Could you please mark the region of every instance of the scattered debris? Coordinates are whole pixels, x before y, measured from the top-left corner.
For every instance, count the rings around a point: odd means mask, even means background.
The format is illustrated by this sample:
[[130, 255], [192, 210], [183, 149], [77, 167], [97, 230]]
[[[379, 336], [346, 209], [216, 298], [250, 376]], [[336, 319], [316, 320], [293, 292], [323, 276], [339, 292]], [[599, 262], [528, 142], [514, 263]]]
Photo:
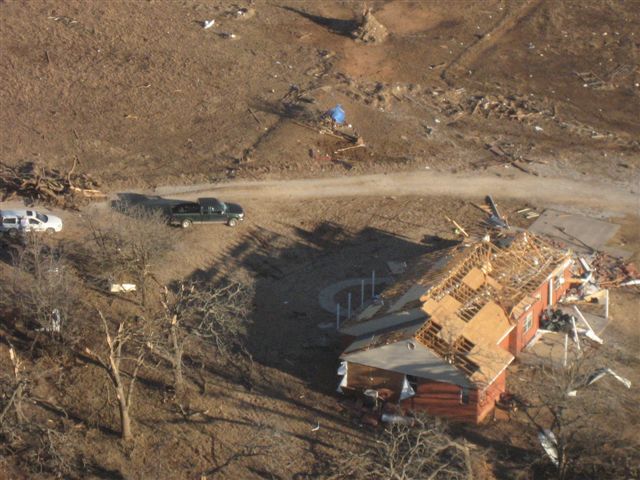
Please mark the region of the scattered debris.
[[317, 422], [317, 426], [311, 429], [312, 432], [318, 431], [320, 428], [320, 424], [321, 423]]
[[569, 332], [571, 328], [571, 320], [572, 316], [558, 309], [559, 310], [553, 310], [549, 312], [543, 312], [541, 320], [541, 328], [548, 331], [555, 332]]
[[79, 199], [104, 200], [107, 196], [96, 188], [99, 184], [88, 175], [73, 173], [77, 160], [74, 160], [73, 168], [65, 175], [59, 170], [38, 166], [32, 162], [27, 162], [15, 167], [0, 162], [0, 193], [4, 202], [17, 196], [25, 198], [30, 202], [38, 201], [65, 207], [76, 207]]
[[403, 261], [386, 261], [387, 265], [391, 274], [395, 275], [399, 275], [405, 272], [407, 268], [407, 263]]
[[202, 25], [204, 29], [208, 29], [215, 25], [215, 20], [213, 19], [211, 20], [204, 20], [202, 23]]
[[485, 200], [491, 210], [491, 215], [487, 221], [495, 226], [500, 228], [504, 228], [508, 229], [509, 227], [506, 219], [501, 216], [499, 212], [496, 204], [490, 195], [488, 195]]
[[596, 335], [591, 326], [575, 304], [573, 307], [578, 316], [581, 320], [587, 327], [587, 331], [584, 333], [586, 337], [595, 342], [599, 344], [603, 344], [603, 340], [598, 336]]
[[587, 87], [596, 89], [600, 89], [606, 87], [606, 82], [590, 71], [586, 72], [576, 72], [575, 74], [583, 83], [583, 87]]
[[607, 288], [632, 285], [637, 285], [640, 279], [640, 275], [634, 263], [626, 263], [622, 260], [611, 256], [601, 252], [597, 252], [591, 260], [591, 266], [594, 271], [594, 281], [600, 288]]
[[456, 233], [462, 234], [465, 237], [469, 237], [469, 234], [465, 231], [463, 227], [454, 220], [453, 220], [447, 216], [445, 216], [446, 219], [453, 224], [456, 228]]
[[537, 212], [531, 208], [523, 208], [525, 209], [518, 210], [517, 213], [524, 217], [526, 219], [531, 219], [536, 218], [540, 216], [540, 213]]
[[386, 27], [379, 22], [373, 15], [370, 8], [368, 8], [364, 11], [361, 24], [352, 32], [353, 38], [364, 43], [381, 43], [387, 38], [388, 34]]
[[415, 423], [415, 418], [410, 417], [396, 414], [382, 413], [381, 417], [381, 421], [384, 423], [398, 424], [402, 425], [413, 426]]
[[587, 381], [586, 386], [590, 385], [594, 383], [603, 377], [607, 373], [611, 375], [624, 385], [629, 389], [631, 388], [631, 381], [619, 375], [609, 368], [604, 368], [595, 372], [591, 375]]
[[234, 14], [235, 19], [241, 19], [245, 20], [253, 17], [256, 13], [255, 9], [242, 7], [242, 8], [237, 9]]
[[596, 382], [602, 378], [607, 374], [611, 375], [615, 378], [627, 388], [630, 389], [631, 387], [631, 381], [628, 379], [619, 375], [610, 368], [603, 368], [594, 372], [588, 377], [583, 385], [577, 389], [571, 391], [567, 393], [568, 396], [575, 397], [579, 389], [584, 388], [591, 385]]
[[560, 465], [559, 464], [558, 460], [557, 441], [555, 435], [549, 430], [544, 430], [539, 432], [538, 437], [541, 445], [545, 451], [547, 455], [556, 466]]
[[113, 293], [122, 293], [135, 292], [137, 289], [136, 285], [128, 283], [116, 284], [115, 283], [110, 285], [110, 292]]

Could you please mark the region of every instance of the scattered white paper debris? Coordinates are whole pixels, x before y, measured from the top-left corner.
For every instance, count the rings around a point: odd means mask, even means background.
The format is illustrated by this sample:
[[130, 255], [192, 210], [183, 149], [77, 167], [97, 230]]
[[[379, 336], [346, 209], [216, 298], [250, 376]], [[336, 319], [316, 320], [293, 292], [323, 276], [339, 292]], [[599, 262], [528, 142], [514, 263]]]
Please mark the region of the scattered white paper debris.
[[319, 430], [320, 429], [320, 425], [319, 422], [318, 422], [316, 427], [312, 428], [311, 431], [314, 432]]
[[215, 23], [215, 20], [213, 19], [211, 20], [204, 20], [202, 23], [204, 29], [208, 29], [212, 27]]

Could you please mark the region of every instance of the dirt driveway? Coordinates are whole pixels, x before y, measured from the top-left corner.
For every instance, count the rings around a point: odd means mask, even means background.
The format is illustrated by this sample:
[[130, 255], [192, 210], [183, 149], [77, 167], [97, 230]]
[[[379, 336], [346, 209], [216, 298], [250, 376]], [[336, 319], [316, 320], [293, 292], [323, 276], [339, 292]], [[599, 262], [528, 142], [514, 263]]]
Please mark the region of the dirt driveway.
[[272, 180], [251, 182], [241, 181], [219, 184], [198, 185], [190, 187], [171, 186], [157, 188], [153, 193], [159, 195], [170, 195], [186, 199], [218, 195], [232, 200], [253, 199], [300, 199], [386, 195], [398, 196], [417, 195], [440, 195], [462, 197], [479, 197], [489, 194], [501, 199], [508, 198], [539, 202], [544, 205], [565, 204], [635, 214], [640, 210], [640, 193], [629, 185], [625, 187], [590, 179], [581, 181], [563, 178], [544, 178], [525, 175], [515, 175], [508, 177], [499, 177], [495, 175], [467, 174], [460, 175], [437, 172], [419, 171], [383, 174], [341, 177], [288, 180]]

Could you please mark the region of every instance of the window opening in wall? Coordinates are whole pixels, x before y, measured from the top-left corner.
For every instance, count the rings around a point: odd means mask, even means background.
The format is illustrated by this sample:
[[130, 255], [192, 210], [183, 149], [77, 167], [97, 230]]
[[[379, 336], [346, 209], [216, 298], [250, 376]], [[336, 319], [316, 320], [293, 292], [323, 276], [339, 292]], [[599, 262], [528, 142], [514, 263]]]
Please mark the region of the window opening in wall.
[[418, 381], [417, 377], [410, 375], [406, 375], [407, 381], [414, 391], [415, 392], [417, 392], [418, 385]]
[[531, 329], [533, 321], [533, 312], [530, 312], [525, 319], [523, 333], [525, 333], [525, 334]]
[[469, 392], [468, 387], [461, 387], [460, 390], [460, 397], [459, 395], [460, 404], [469, 404]]

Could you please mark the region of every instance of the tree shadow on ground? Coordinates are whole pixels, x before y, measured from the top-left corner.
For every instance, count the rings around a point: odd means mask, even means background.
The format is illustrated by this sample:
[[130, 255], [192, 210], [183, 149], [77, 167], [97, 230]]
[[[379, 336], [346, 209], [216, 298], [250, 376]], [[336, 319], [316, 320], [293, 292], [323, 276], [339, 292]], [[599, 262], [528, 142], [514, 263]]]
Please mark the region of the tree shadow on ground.
[[341, 19], [325, 17], [319, 15], [315, 15], [289, 6], [284, 6], [283, 9], [299, 15], [321, 26], [326, 28], [333, 33], [344, 36], [351, 37], [353, 32], [360, 24], [354, 19]]
[[[286, 235], [261, 227], [254, 227], [221, 255], [221, 262], [210, 267], [193, 272], [189, 280], [208, 283], [219, 281], [241, 270], [248, 272], [255, 280], [254, 312], [247, 327], [247, 347], [254, 361], [299, 378], [315, 390], [324, 393], [334, 393], [337, 379], [335, 372], [342, 346], [331, 323], [335, 321], [335, 313], [323, 310], [319, 304], [318, 295], [323, 288], [346, 279], [370, 279], [374, 269], [379, 277], [390, 275], [386, 261], [411, 261], [421, 255], [451, 246], [452, 242], [434, 237], [429, 239], [430, 244], [420, 243], [384, 230], [368, 227], [355, 232], [333, 222], [322, 222], [309, 228], [288, 224], [290, 234]], [[367, 286], [366, 298], [360, 298], [360, 286], [353, 293], [354, 308], [371, 303], [370, 287]], [[347, 291], [336, 294], [337, 301], [344, 301]], [[269, 395], [277, 394], [272, 390]]]

